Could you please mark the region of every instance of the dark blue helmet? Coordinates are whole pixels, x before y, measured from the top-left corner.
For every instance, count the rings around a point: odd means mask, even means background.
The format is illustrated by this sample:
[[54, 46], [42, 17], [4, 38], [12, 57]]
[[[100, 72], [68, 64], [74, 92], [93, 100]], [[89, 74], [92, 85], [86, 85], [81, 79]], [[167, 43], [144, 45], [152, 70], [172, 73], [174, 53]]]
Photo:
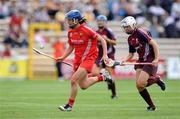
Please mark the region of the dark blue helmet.
[[81, 11], [74, 9], [76, 10], [72, 10], [65, 14], [65, 17], [70, 20], [71, 18], [71, 20], [76, 19], [80, 20], [79, 21], [83, 18], [80, 12]]
[[107, 17], [104, 15], [99, 15], [95, 18], [98, 20], [103, 21], [107, 21]]

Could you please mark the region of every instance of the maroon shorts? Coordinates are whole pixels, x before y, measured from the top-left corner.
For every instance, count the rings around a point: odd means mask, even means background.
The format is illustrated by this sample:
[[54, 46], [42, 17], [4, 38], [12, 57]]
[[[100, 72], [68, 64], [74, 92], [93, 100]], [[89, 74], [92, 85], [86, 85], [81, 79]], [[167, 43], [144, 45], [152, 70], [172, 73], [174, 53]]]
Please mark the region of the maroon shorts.
[[141, 69], [149, 74], [149, 76], [154, 76], [158, 73], [157, 72], [158, 67], [157, 66], [149, 65], [135, 65], [134, 67], [135, 71], [137, 69]]

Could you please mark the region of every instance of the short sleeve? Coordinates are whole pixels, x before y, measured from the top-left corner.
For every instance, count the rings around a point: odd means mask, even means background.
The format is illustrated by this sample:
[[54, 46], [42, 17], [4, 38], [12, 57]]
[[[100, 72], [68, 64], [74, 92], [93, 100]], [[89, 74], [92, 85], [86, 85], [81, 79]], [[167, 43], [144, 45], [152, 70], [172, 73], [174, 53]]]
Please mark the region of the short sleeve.
[[136, 51], [136, 49], [131, 45], [129, 45], [129, 53], [135, 53]]
[[146, 31], [142, 30], [143, 29], [138, 29], [138, 35], [139, 39], [140, 39], [147, 43], [152, 39], [151, 35]]

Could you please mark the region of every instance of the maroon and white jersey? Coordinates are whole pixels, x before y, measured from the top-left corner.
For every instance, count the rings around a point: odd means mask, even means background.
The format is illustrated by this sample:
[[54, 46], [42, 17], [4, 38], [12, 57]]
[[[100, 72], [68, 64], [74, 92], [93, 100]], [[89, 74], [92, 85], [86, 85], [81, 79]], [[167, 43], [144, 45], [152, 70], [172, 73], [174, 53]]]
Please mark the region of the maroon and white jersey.
[[153, 47], [149, 44], [150, 40], [152, 40], [151, 36], [149, 32], [139, 28], [138, 28], [136, 29], [135, 29], [133, 33], [128, 37], [129, 53], [133, 53], [137, 52], [139, 56], [139, 61], [142, 62], [149, 62], [153, 61], [155, 56], [154, 55]]
[[[116, 39], [114, 35], [110, 29], [106, 28], [105, 27], [102, 31], [98, 30], [96, 32], [101, 35], [104, 35], [108, 38], [112, 40], [115, 40], [116, 42]], [[114, 59], [115, 49], [114, 45], [107, 43], [107, 51], [108, 57]], [[103, 55], [103, 50], [102, 45], [100, 41], [98, 41], [98, 57], [101, 59]]]

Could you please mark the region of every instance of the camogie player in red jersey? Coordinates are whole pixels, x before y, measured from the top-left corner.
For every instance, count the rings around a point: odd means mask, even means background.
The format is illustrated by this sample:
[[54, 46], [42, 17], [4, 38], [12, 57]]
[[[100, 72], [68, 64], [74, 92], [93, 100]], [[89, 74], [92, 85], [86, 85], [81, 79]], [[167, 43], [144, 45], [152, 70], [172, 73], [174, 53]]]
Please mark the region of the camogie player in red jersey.
[[128, 16], [121, 21], [121, 25], [125, 32], [130, 35], [128, 38], [129, 51], [129, 55], [120, 63], [122, 64], [127, 61], [133, 58], [135, 52], [137, 52], [139, 57], [138, 62], [150, 62], [153, 64], [151, 65], [135, 65], [136, 75], [136, 86], [139, 92], [142, 97], [146, 102], [148, 105], [147, 110], [149, 111], [153, 111], [157, 108], [156, 107], [151, 99], [150, 95], [147, 90], [146, 87], [147, 87], [155, 83], [164, 91], [165, 89], [165, 84], [161, 79], [160, 81], [160, 76], [157, 75], [158, 59], [159, 55], [159, 51], [157, 43], [153, 40], [149, 32], [146, 31], [140, 28], [137, 28], [136, 25], [136, 21], [133, 16]]
[[57, 61], [62, 61], [74, 51], [75, 56], [74, 61], [74, 72], [72, 76], [71, 77], [71, 91], [69, 99], [67, 103], [67, 104], [57, 107], [62, 111], [71, 111], [77, 95], [78, 89], [78, 84], [80, 88], [84, 90], [96, 83], [102, 81], [112, 82], [111, 76], [106, 72], [103, 74], [99, 75], [95, 77], [89, 77], [88, 79], [88, 73], [90, 73], [96, 60], [98, 54], [97, 47], [97, 41], [100, 41], [102, 45], [103, 49], [103, 54], [102, 59], [106, 61], [107, 59], [108, 61], [106, 41], [102, 38], [102, 37], [92, 30], [84, 25], [85, 20], [82, 16], [79, 10], [70, 10], [65, 16], [70, 29], [69, 28], [68, 35], [68, 42], [69, 46], [62, 56], [58, 58], [57, 57]]
[[[111, 30], [106, 27], [107, 21], [107, 17], [103, 15], [98, 15], [96, 19], [97, 23], [98, 29], [96, 32], [102, 36], [106, 41], [107, 45], [107, 51], [108, 57], [114, 60], [115, 58], [115, 49], [114, 45], [116, 45], [116, 39], [114, 35]], [[98, 56], [94, 67], [93, 68], [92, 74], [94, 75], [98, 75], [101, 71], [103, 67], [105, 70], [109, 72], [109, 74], [112, 74], [113, 68], [107, 67], [106, 66], [101, 60], [101, 59], [103, 55], [103, 50], [101, 42], [98, 42]], [[107, 82], [108, 87], [109, 91], [110, 89], [112, 94], [111, 97], [112, 99], [116, 99], [117, 97], [115, 83], [115, 81], [114, 81], [111, 83]]]

